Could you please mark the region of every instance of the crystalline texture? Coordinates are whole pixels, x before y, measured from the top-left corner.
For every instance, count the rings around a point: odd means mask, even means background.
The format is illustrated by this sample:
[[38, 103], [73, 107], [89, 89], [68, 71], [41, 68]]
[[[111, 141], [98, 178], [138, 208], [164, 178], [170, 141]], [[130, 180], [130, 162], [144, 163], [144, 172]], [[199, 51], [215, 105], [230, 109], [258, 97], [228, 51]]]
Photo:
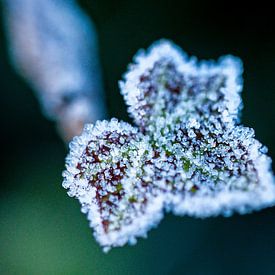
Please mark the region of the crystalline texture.
[[165, 117], [170, 115], [177, 116], [180, 120], [188, 116], [198, 115], [199, 116], [217, 116], [224, 119], [236, 120], [240, 106], [241, 100], [239, 94], [242, 87], [242, 82], [240, 78], [242, 71], [242, 65], [239, 59], [231, 56], [221, 57], [217, 64], [205, 61], [199, 63], [193, 58], [189, 60], [185, 54], [178, 48], [169, 42], [164, 40], [153, 44], [146, 54], [142, 51], [134, 58], [134, 62], [129, 68], [131, 69], [124, 75], [125, 81], [120, 83], [121, 90], [127, 104], [130, 115], [134, 118], [135, 122], [144, 131], [156, 118]]
[[137, 132], [137, 130], [128, 124], [113, 119], [109, 122], [97, 122], [95, 126], [87, 126], [81, 137], [75, 138], [71, 144], [71, 152], [67, 159], [67, 171], [64, 175], [66, 179], [64, 182], [64, 187], [69, 189], [69, 195], [77, 197], [81, 204], [83, 213], [87, 213], [92, 227], [94, 227], [96, 239], [104, 246], [106, 251], [111, 245], [122, 245], [130, 240], [134, 240], [136, 236], [144, 235], [149, 227], [153, 226], [162, 216], [162, 198], [153, 194], [150, 189], [153, 184], [150, 177], [147, 176], [150, 170], [146, 163], [152, 156], [151, 147], [146, 138]]
[[70, 153], [68, 157], [63, 186], [68, 189], [68, 194], [79, 199], [83, 212], [87, 214], [96, 238], [106, 251], [110, 248], [128, 243], [134, 244], [137, 236], [146, 236], [146, 232], [161, 220], [164, 211], [171, 211], [177, 215], [189, 215], [197, 217], [206, 217], [219, 215], [230, 216], [234, 211], [242, 214], [275, 204], [275, 187], [273, 174], [270, 169], [271, 161], [265, 154], [267, 150], [254, 137], [254, 131], [239, 124], [238, 114], [241, 107], [240, 93], [242, 86], [241, 74], [242, 70], [241, 62], [237, 58], [229, 56], [221, 58], [216, 65], [214, 62], [197, 62], [193, 57], [189, 60], [181, 50], [168, 41], [159, 41], [152, 46], [147, 53], [139, 52], [120, 85], [130, 114], [133, 118], [138, 128], [116, 120], [98, 122], [94, 125], [87, 125], [81, 136], [74, 139], [70, 145]]

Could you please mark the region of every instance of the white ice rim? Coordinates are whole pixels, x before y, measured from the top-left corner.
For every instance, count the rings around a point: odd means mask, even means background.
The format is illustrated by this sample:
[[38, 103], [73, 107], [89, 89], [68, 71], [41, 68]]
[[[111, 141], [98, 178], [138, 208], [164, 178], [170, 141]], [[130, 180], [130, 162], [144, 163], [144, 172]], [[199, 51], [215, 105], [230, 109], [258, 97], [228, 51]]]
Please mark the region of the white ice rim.
[[240, 110], [242, 108], [240, 95], [243, 85], [242, 76], [243, 68], [242, 61], [237, 57], [230, 55], [226, 55], [219, 58], [218, 61], [210, 60], [208, 61], [204, 60], [198, 61], [196, 57], [190, 57], [179, 47], [169, 40], [162, 39], [152, 44], [147, 50], [142, 49], [133, 57], [133, 63], [129, 65], [128, 70], [123, 76], [123, 81], [119, 82], [121, 93], [124, 97], [126, 104], [130, 107], [135, 105], [140, 92], [138, 85], [140, 81], [139, 77], [146, 71], [152, 69], [155, 63], [164, 57], [171, 60], [176, 67], [178, 72], [187, 75], [194, 75], [206, 76], [210, 74], [220, 73], [222, 72], [226, 76], [226, 87], [223, 91], [225, 97], [225, 101], [232, 104], [228, 105], [229, 112], [237, 118]]

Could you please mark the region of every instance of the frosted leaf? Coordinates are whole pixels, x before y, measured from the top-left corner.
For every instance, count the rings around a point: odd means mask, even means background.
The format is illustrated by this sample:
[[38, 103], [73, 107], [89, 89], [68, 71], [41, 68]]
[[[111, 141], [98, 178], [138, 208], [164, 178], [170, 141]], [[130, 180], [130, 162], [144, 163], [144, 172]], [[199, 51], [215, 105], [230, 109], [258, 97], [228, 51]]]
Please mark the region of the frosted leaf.
[[109, 122], [105, 121], [101, 122], [97, 122], [95, 126], [87, 125], [82, 135], [74, 139], [70, 145], [71, 150], [70, 154], [67, 158], [67, 170], [64, 174], [65, 179], [62, 185], [68, 189], [69, 196], [75, 196], [81, 202], [82, 212], [86, 213], [91, 225], [94, 229], [94, 233], [96, 238], [103, 247], [107, 250], [112, 246], [119, 246], [123, 245], [127, 242], [133, 242], [136, 236], [144, 236], [149, 228], [155, 225], [162, 217], [163, 200], [162, 196], [157, 194], [157, 188], [154, 193], [154, 185], [152, 181], [150, 165], [146, 162], [152, 158], [153, 153], [147, 139], [134, 128], [128, 124], [113, 119]]
[[[270, 158], [263, 154], [263, 147], [254, 137], [254, 130], [241, 126], [237, 126], [226, 129], [219, 127], [219, 122], [212, 119], [211, 124], [206, 122], [197, 129], [193, 121], [189, 124], [184, 122], [174, 128], [169, 125], [171, 135], [166, 137], [165, 145], [153, 141], [154, 147], [157, 144], [160, 156], [162, 151], [165, 151], [165, 156], [163, 160], [154, 159], [153, 162], [156, 165], [154, 183], [158, 186], [163, 186], [163, 177], [165, 180], [165, 185], [170, 194], [166, 206], [167, 210], [172, 211], [178, 215], [189, 215], [199, 217], [215, 216], [219, 214], [229, 216], [234, 212], [245, 213], [273, 205], [275, 201], [275, 188], [274, 179], [271, 169], [271, 162]], [[163, 127], [159, 127], [160, 132], [165, 132]], [[156, 131], [154, 136], [159, 136]], [[158, 177], [162, 174], [162, 178]]]
[[241, 101], [239, 94], [242, 87], [242, 81], [240, 77], [242, 70], [242, 63], [238, 58], [231, 56], [222, 57], [217, 63], [210, 61], [197, 62], [195, 58], [188, 58], [186, 54], [180, 49], [167, 40], [162, 40], [153, 44], [147, 52], [141, 51], [134, 57], [134, 63], [129, 66], [129, 70], [124, 76], [125, 81], [121, 81], [120, 85], [122, 93], [128, 106], [128, 110], [137, 125], [145, 132], [148, 126], [157, 118], [162, 117], [166, 117], [172, 113], [179, 118], [192, 115], [195, 113], [207, 117], [215, 115], [225, 119], [226, 120], [237, 119]]
[[154, 43], [147, 54], [140, 52], [135, 59], [135, 63], [125, 77], [125, 82], [121, 84], [123, 94], [129, 107], [129, 111], [139, 128], [135, 128], [126, 123], [115, 120], [98, 122], [94, 125], [87, 125], [82, 134], [71, 143], [63, 184], [68, 190], [68, 194], [79, 199], [83, 212], [87, 213], [96, 238], [106, 251], [112, 247], [121, 246], [126, 243], [135, 244], [137, 236], [146, 236], [146, 232], [160, 221], [165, 211], [180, 215], [188, 215], [196, 217], [206, 217], [220, 215], [228, 216], [235, 212], [243, 214], [275, 204], [275, 183], [271, 168], [271, 159], [266, 155], [267, 149], [256, 140], [252, 129], [239, 125], [238, 114], [241, 104], [239, 93], [241, 88], [240, 74], [242, 70], [239, 59], [224, 56], [216, 65], [213, 61], [197, 63], [193, 57], [190, 61], [177, 47], [166, 41]]

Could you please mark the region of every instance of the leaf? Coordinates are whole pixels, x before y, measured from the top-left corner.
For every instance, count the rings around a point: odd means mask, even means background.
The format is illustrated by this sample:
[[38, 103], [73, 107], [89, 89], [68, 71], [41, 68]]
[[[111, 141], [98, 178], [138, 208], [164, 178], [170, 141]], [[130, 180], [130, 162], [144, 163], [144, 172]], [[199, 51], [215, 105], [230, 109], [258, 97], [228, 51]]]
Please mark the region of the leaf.
[[82, 210], [86, 212], [100, 244], [107, 249], [127, 243], [135, 243], [136, 236], [145, 236], [147, 231], [161, 220], [164, 211], [180, 215], [188, 215], [196, 217], [206, 217], [220, 215], [228, 216], [235, 212], [243, 214], [275, 204], [275, 190], [274, 177], [271, 171], [271, 160], [266, 155], [267, 149], [256, 140], [252, 129], [239, 125], [238, 113], [241, 105], [240, 96], [241, 83], [240, 74], [242, 70], [240, 61], [232, 57], [223, 57], [218, 63], [206, 62], [197, 63], [194, 58], [188, 61], [186, 56], [175, 46], [168, 41], [161, 41], [154, 44], [149, 50], [147, 54], [143, 52], [138, 54], [125, 77], [125, 82], [120, 84], [131, 115], [139, 128], [134, 128], [128, 124], [115, 120], [99, 122], [94, 126], [88, 125], [82, 135], [71, 143], [71, 152], [67, 160], [67, 170], [65, 174], [64, 188], [69, 188], [69, 195], [78, 197], [82, 206]]
[[86, 213], [91, 225], [94, 229], [96, 238], [106, 251], [112, 246], [120, 246], [128, 242], [135, 242], [135, 236], [144, 236], [149, 228], [155, 225], [162, 217], [163, 198], [158, 196], [150, 177], [150, 166], [147, 162], [152, 156], [153, 153], [150, 145], [145, 137], [138, 133], [136, 128], [134, 128], [128, 124], [113, 119], [109, 122], [105, 121], [101, 122], [97, 122], [95, 126], [87, 125], [82, 135], [74, 140], [70, 145], [71, 152], [67, 159], [67, 170], [64, 174], [65, 179], [63, 183], [64, 187], [69, 189], [68, 194], [77, 198], [80, 202], [83, 212]]
[[141, 51], [134, 57], [134, 63], [129, 66], [129, 70], [124, 76], [125, 81], [120, 82], [121, 91], [128, 106], [129, 114], [133, 117], [135, 122], [140, 128], [144, 132], [148, 131], [148, 127], [155, 123], [155, 119], [165, 118], [172, 115], [181, 120], [187, 116], [190, 117], [196, 115], [202, 117], [217, 116], [224, 119], [224, 121], [233, 120], [237, 119], [241, 103], [239, 94], [242, 87], [242, 81], [240, 77], [242, 70], [242, 66], [241, 62], [238, 58], [231, 56], [222, 57], [217, 63], [210, 61], [197, 62], [195, 58], [188, 59], [187, 55], [169, 41], [165, 40], [160, 40], [152, 45], [147, 52]]

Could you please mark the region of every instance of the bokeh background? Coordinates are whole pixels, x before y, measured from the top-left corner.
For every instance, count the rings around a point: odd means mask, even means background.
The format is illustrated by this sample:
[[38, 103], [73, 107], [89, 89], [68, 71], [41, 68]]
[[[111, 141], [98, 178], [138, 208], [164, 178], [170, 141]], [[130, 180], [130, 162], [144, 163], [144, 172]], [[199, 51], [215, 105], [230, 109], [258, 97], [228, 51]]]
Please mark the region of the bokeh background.
[[[45, 119], [42, 115], [37, 101], [27, 84], [15, 74], [10, 65], [8, 59], [4, 30], [1, 21], [0, 46], [0, 64], [1, 156], [0, 233], [0, 274], [190, 274], [275, 274], [275, 207], [245, 216], [235, 215], [231, 218], [211, 218], [203, 220], [167, 215], [158, 228], [150, 231], [146, 240], [140, 239], [136, 246], [113, 249], [106, 256], [95, 242], [85, 216], [79, 212], [79, 202], [68, 197], [61, 185], [61, 174], [67, 149], [57, 134], [53, 123]], [[229, 53], [239, 56], [245, 62], [242, 121], [246, 125], [255, 128], [257, 138], [269, 148], [269, 154], [275, 161], [275, 37], [272, 7], [263, 2], [243, 7], [227, 0], [224, 4], [190, 0], [180, 1], [143, 0], [139, 1], [129, 0], [84, 0], [79, 2], [94, 21], [98, 31], [106, 94], [109, 115], [129, 121], [124, 103], [119, 93], [117, 82], [121, 77], [132, 57], [139, 48], [148, 46], [155, 40], [163, 37], [172, 39], [190, 54], [206, 59], [216, 59], [221, 55]]]

